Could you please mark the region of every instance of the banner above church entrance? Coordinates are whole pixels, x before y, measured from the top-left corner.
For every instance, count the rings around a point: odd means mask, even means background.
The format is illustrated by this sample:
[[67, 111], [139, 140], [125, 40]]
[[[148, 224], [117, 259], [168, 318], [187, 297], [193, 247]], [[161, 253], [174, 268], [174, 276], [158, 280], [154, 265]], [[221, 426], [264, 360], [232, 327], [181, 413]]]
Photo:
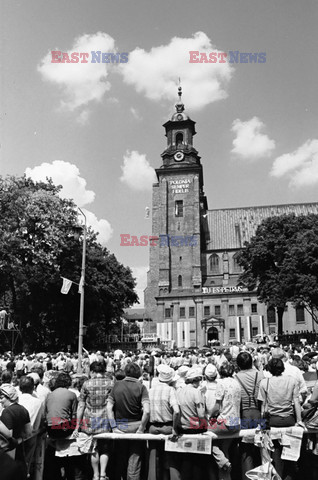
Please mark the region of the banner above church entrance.
[[202, 287], [202, 293], [207, 294], [220, 294], [237, 293], [241, 293], [248, 292], [248, 290], [246, 287], [238, 286], [227, 286], [225, 287]]

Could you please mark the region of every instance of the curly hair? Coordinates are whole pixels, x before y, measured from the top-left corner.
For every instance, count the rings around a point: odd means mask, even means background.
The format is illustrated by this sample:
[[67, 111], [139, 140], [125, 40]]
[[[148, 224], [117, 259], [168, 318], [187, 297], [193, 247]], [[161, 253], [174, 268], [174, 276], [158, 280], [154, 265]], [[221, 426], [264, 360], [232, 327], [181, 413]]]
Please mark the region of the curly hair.
[[235, 368], [233, 364], [229, 362], [225, 362], [219, 366], [219, 373], [222, 378], [228, 377], [232, 377], [235, 370]]

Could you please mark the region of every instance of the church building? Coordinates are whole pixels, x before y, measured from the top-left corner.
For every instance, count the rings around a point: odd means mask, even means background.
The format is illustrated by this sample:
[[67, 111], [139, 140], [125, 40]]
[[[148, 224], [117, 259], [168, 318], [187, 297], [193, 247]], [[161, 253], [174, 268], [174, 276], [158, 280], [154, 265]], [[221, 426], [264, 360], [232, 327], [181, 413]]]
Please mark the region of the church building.
[[[247, 341], [258, 335], [277, 333], [277, 321], [275, 309], [258, 302], [256, 292], [250, 292], [237, 282], [242, 269], [237, 261], [237, 254], [255, 233], [259, 224], [268, 217], [293, 213], [297, 215], [318, 214], [318, 203], [280, 205], [209, 210], [207, 198], [204, 193], [204, 179], [201, 159], [193, 144], [195, 133], [195, 122], [187, 115], [181, 98], [182, 92], [179, 86], [176, 111], [164, 125], [168, 144], [162, 155], [162, 164], [156, 171], [158, 182], [153, 185], [152, 222], [152, 236], [159, 238], [155, 245], [150, 247], [150, 259], [145, 299], [146, 316], [152, 319], [158, 337], [163, 342], [173, 342], [176, 347], [204, 346], [215, 340], [225, 344], [232, 340]], [[312, 319], [302, 307], [295, 309], [288, 304], [283, 319], [285, 331], [312, 331]]]

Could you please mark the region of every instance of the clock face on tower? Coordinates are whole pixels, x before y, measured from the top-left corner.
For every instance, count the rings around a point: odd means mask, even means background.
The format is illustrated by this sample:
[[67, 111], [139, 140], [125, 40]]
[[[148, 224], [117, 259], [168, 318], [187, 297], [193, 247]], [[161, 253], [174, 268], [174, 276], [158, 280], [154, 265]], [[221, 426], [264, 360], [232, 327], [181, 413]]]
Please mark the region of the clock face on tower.
[[184, 159], [184, 153], [179, 151], [175, 153], [174, 157], [175, 161], [180, 162]]

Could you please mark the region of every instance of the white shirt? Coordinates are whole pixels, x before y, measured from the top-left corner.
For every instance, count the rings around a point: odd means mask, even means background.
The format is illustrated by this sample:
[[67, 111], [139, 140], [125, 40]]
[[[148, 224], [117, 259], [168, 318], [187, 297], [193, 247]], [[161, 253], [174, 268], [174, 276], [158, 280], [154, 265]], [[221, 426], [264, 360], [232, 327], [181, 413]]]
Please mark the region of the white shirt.
[[50, 389], [41, 384], [38, 384], [34, 393], [36, 397], [40, 400], [43, 405], [44, 406], [45, 406], [48, 395], [51, 393]]
[[33, 431], [38, 431], [41, 421], [44, 416], [44, 407], [41, 401], [30, 394], [26, 393], [19, 394], [19, 404], [25, 407], [29, 413], [31, 426]]
[[[300, 394], [305, 393], [307, 393], [307, 387], [304, 379], [302, 373], [298, 367], [291, 365], [288, 361], [283, 363], [285, 368], [282, 374], [284, 376], [289, 376], [295, 379], [297, 383], [297, 385], [299, 389]], [[270, 372], [264, 370], [263, 372], [265, 378], [271, 378], [272, 376]]]

